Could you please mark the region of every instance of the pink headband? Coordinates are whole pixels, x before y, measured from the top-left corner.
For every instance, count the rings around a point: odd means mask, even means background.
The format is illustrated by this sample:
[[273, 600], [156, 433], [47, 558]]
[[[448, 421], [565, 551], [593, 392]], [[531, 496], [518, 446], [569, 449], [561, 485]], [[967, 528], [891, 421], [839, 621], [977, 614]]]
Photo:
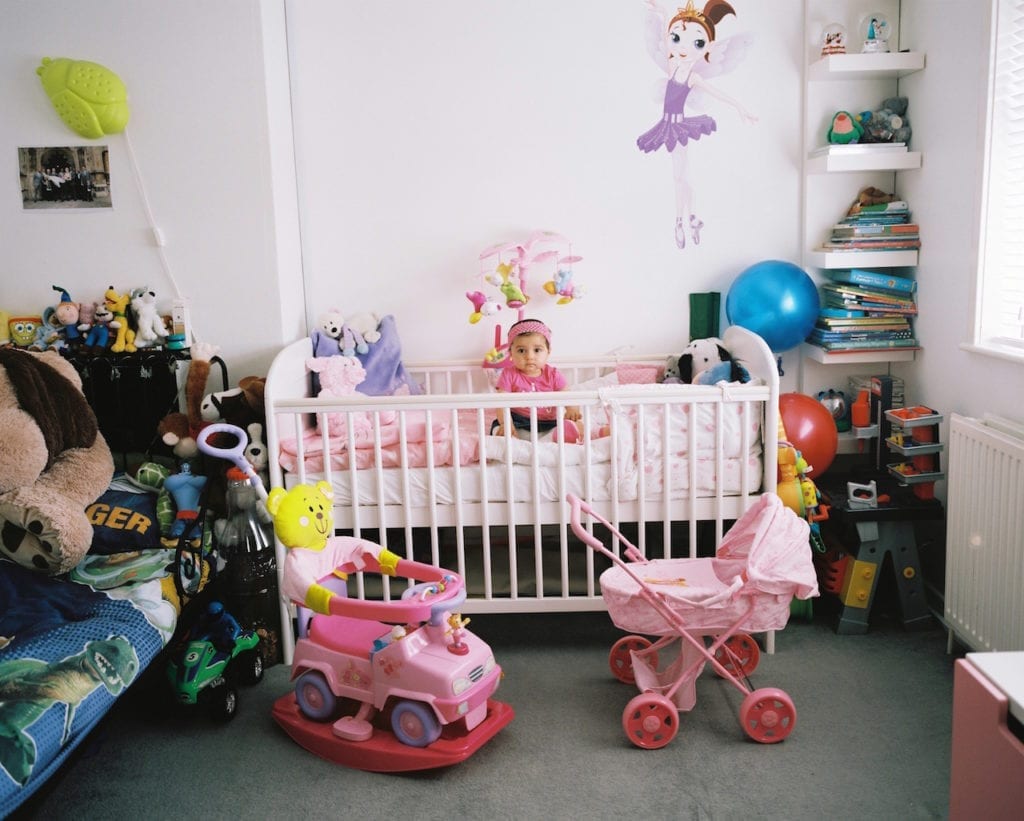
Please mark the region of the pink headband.
[[519, 335], [535, 333], [542, 335], [550, 346], [551, 342], [551, 331], [544, 323], [538, 320], [530, 319], [524, 319], [513, 324], [509, 329], [508, 340], [510, 345]]

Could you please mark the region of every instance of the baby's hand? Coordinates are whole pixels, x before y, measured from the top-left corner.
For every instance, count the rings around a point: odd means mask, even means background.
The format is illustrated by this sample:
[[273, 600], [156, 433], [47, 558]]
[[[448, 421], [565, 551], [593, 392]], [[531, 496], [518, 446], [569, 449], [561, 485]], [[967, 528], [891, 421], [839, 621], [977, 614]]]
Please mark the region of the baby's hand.
[[579, 421], [582, 417], [582, 416], [579, 406], [567, 406], [565, 412], [565, 418], [571, 421]]

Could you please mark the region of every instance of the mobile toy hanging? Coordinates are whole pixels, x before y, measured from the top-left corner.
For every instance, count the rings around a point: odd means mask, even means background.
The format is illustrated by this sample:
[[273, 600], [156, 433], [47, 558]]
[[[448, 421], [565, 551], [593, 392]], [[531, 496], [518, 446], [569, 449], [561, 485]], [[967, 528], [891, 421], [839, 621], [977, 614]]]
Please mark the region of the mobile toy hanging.
[[[478, 276], [482, 286], [490, 286], [498, 291], [502, 300], [479, 289], [470, 290], [465, 293], [474, 308], [469, 318], [470, 324], [478, 324], [483, 317], [496, 315], [504, 307], [516, 312], [513, 322], [525, 318], [527, 305], [530, 301], [529, 280], [535, 266], [541, 266], [551, 277], [542, 284], [544, 292], [557, 298], [556, 304], [563, 305], [583, 297], [583, 288], [573, 280], [573, 265], [583, 258], [573, 254], [569, 240], [560, 234], [549, 231], [536, 231], [526, 241], [501, 243], [485, 249], [480, 255], [481, 270]], [[508, 342], [503, 340], [502, 326], [499, 319], [494, 328], [494, 345], [485, 355], [483, 364], [484, 368], [502, 368], [508, 364]], [[488, 269], [489, 264], [494, 264], [494, 268]]]

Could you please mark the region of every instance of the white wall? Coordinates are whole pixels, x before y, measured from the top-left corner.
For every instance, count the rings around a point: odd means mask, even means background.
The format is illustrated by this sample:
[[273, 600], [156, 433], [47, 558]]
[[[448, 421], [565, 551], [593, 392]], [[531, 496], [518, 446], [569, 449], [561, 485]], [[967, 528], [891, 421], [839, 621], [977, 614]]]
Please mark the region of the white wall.
[[[80, 140], [58, 120], [34, 73], [43, 55], [91, 59], [115, 70], [128, 85], [133, 112], [129, 130], [175, 278], [192, 301], [197, 331], [222, 347], [233, 377], [264, 372], [278, 346], [306, 332], [292, 173], [285, 12], [298, 76], [312, 81], [295, 98], [310, 314], [337, 300], [347, 309], [396, 313], [409, 356], [472, 355], [486, 347], [486, 332], [467, 323], [466, 283], [478, 272], [477, 253], [489, 243], [543, 226], [569, 235], [584, 258], [576, 273], [591, 293], [579, 304], [542, 310], [557, 325], [559, 350], [674, 349], [687, 340], [687, 293], [727, 289], [738, 271], [757, 258], [798, 258], [799, 217], [800, 3], [734, 2], [740, 16], [724, 20], [719, 34], [751, 30], [759, 39], [747, 62], [720, 83], [761, 115], [760, 124], [748, 128], [727, 107], [715, 106], [720, 132], [700, 143], [699, 190], [707, 229], [701, 247], [677, 251], [671, 238], [672, 200], [667, 157], [640, 155], [632, 141], [659, 115], [659, 103], [651, 94], [659, 73], [643, 49], [642, 2], [595, 5], [581, 1], [390, 4], [223, 0], [219, 3], [110, 0], [4, 0], [0, 30], [0, 151], [8, 156], [7, 184], [0, 198], [0, 308], [23, 313], [52, 305], [51, 283], [67, 287], [76, 299], [96, 299], [111, 282], [124, 290], [144, 283], [169, 296], [120, 136], [110, 137], [116, 206], [106, 213], [24, 213], [14, 169], [19, 145], [65, 145]], [[900, 179], [923, 230], [918, 330], [925, 347], [915, 363], [899, 366], [911, 399], [949, 413], [1022, 415], [1024, 383], [1019, 365], [963, 352], [976, 252], [980, 122], [988, 21], [982, 5], [970, 16], [956, 0], [903, 0], [902, 46], [927, 52], [927, 70], [908, 81], [915, 146], [924, 152], [924, 168]]]
[[688, 341], [688, 293], [718, 290], [724, 298], [731, 282], [746, 266], [768, 257], [798, 261], [800, 67], [799, 0], [765, 3], [735, 0], [736, 15], [718, 24], [719, 40], [741, 32], [754, 34], [755, 43], [743, 63], [714, 82], [760, 117], [756, 125], [745, 124], [732, 108], [711, 98], [704, 103], [719, 131], [687, 147], [697, 198], [695, 210], [706, 223], [699, 246], [675, 247], [672, 166], [664, 150], [644, 156], [634, 141], [662, 116], [661, 72], [644, 48], [645, 3], [638, 1], [594, 4], [591, 0], [523, 0], [516, 3], [397, 0], [385, 4], [288, 0], [288, 13], [304, 257], [312, 319], [325, 308], [396, 314], [406, 354], [412, 358], [477, 357], [491, 346], [493, 323], [470, 326], [466, 289], [481, 287], [479, 252], [497, 242], [520, 239], [536, 229], [555, 230], [572, 239], [574, 252], [584, 257], [573, 277], [588, 290], [585, 299], [560, 308], [533, 283], [528, 311], [555, 324], [555, 353], [592, 353], [629, 345], [640, 351], [679, 351]]
[[[110, 146], [113, 209], [62, 211], [24, 211], [15, 169], [18, 147], [89, 144], [64, 125], [47, 99], [35, 70], [44, 56], [90, 60], [111, 68], [127, 85], [132, 114], [127, 129], [154, 218], [165, 237], [169, 270], [182, 294], [190, 299], [195, 330], [200, 338], [219, 345], [233, 381], [249, 373], [264, 373], [279, 345], [301, 333], [301, 281], [297, 250], [282, 260], [277, 254], [293, 242], [287, 203], [294, 215], [294, 192], [273, 198], [281, 169], [270, 164], [269, 106], [281, 107], [280, 95], [268, 97], [262, 42], [265, 30], [283, 44], [283, 11], [280, 3], [265, 3], [266, 19], [257, 0], [159, 2], [122, 0], [5, 0], [0, 11], [0, 99], [5, 113], [0, 122], [0, 154], [8, 171], [0, 197], [0, 245], [4, 250], [0, 307], [9, 312], [38, 313], [58, 299], [50, 284], [65, 286], [76, 301], [97, 301], [111, 283], [121, 292], [146, 284], [156, 291], [163, 311], [176, 290], [158, 258], [138, 185], [131, 172], [125, 135], [112, 135], [93, 142]], [[283, 48], [270, 76], [285, 76]]]
[[915, 147], [924, 152], [921, 172], [904, 175], [905, 192], [922, 227], [922, 248], [918, 273], [920, 314], [916, 328], [925, 348], [914, 364], [901, 369], [912, 401], [928, 404], [946, 414], [957, 413], [980, 416], [987, 411], [1024, 420], [1024, 365], [962, 350], [959, 345], [968, 341], [972, 320], [970, 312], [978, 254], [978, 224], [990, 24], [987, 0], [965, 15], [965, 5], [954, 0], [904, 0], [903, 46], [927, 52], [926, 69], [907, 83]]

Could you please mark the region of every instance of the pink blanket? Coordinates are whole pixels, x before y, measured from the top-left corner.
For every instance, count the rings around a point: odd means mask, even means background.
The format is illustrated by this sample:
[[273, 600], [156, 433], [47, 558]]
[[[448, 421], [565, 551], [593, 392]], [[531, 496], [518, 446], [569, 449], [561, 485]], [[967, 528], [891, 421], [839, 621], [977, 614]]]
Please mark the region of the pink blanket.
[[[407, 459], [403, 462], [401, 455], [401, 425], [396, 421], [378, 426], [382, 467], [424, 467], [431, 463], [429, 450], [433, 451], [432, 464], [436, 466], [452, 465], [453, 461], [453, 439], [450, 435], [450, 420], [432, 418], [429, 435], [426, 414], [422, 412], [404, 413], [404, 421]], [[324, 438], [317, 430], [309, 430], [301, 437], [306, 472], [318, 473], [324, 470]], [[360, 469], [375, 467], [375, 432], [371, 430], [355, 430], [354, 440], [355, 466]], [[346, 437], [328, 437], [327, 444], [332, 470], [344, 470], [349, 468], [349, 441]], [[298, 466], [298, 441], [294, 438], [282, 440], [280, 462], [285, 471], [295, 471]], [[477, 460], [477, 438], [463, 435], [460, 442], [459, 455], [460, 464], [467, 464]]]

